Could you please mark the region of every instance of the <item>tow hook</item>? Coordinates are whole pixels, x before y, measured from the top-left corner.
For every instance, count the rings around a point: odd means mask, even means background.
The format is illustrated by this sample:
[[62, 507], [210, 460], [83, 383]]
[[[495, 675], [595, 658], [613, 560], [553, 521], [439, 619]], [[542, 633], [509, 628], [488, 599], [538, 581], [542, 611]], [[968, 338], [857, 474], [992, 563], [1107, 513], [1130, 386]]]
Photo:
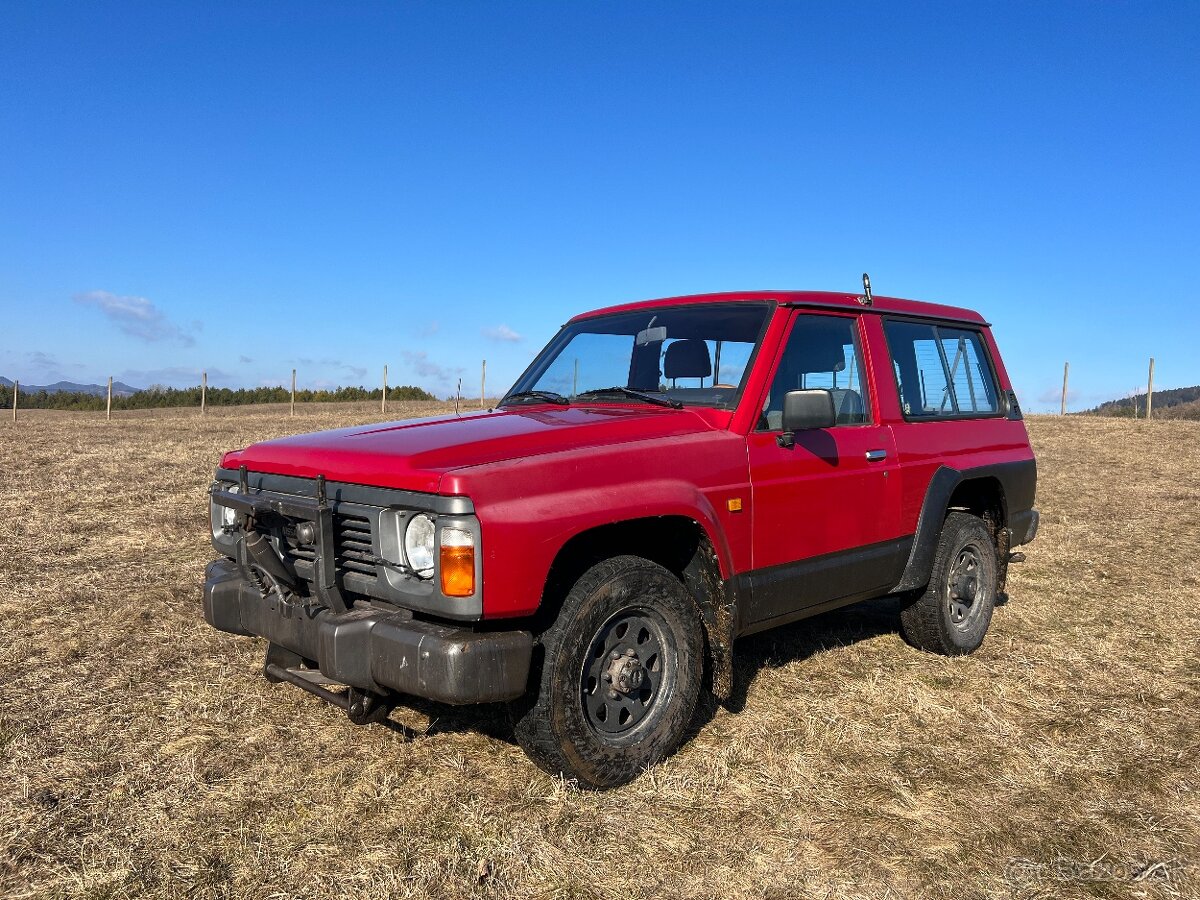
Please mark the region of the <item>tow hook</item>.
[[287, 682], [308, 692], [345, 711], [351, 723], [362, 726], [380, 722], [387, 718], [394, 704], [385, 696], [349, 686], [341, 692], [328, 689], [324, 684], [341, 685], [320, 676], [319, 672], [299, 668], [300, 659], [297, 655], [275, 645], [270, 645], [264, 674], [268, 681], [275, 683]]
[[392, 706], [380, 695], [350, 687], [347, 693], [347, 700], [346, 713], [351, 722], [359, 726], [377, 723], [387, 718]]

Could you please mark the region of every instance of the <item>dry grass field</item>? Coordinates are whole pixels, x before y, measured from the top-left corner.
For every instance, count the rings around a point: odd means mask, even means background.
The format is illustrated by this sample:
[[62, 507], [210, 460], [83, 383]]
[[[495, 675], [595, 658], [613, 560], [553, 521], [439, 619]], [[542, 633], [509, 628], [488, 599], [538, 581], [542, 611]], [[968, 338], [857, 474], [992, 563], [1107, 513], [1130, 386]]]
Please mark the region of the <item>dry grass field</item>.
[[[261, 438], [370, 420], [379, 413], [365, 407], [304, 409], [295, 420], [276, 408], [118, 415], [27, 413], [16, 425], [0, 420], [0, 892], [5, 897], [548, 897], [1194, 897], [1200, 889], [1200, 424], [1036, 417], [1028, 422], [1040, 462], [1041, 535], [1010, 579], [1009, 594], [980, 653], [955, 660], [919, 653], [901, 642], [894, 602], [877, 600], [740, 642], [733, 709], [707, 706], [682, 751], [624, 789], [584, 794], [537, 771], [513, 743], [502, 711], [401, 706], [388, 727], [354, 728], [340, 711], [292, 688], [261, 679], [262, 643], [214, 632], [201, 619], [200, 580], [210, 550], [205, 491], [220, 452]], [[443, 406], [411, 404], [394, 414], [419, 414]]]

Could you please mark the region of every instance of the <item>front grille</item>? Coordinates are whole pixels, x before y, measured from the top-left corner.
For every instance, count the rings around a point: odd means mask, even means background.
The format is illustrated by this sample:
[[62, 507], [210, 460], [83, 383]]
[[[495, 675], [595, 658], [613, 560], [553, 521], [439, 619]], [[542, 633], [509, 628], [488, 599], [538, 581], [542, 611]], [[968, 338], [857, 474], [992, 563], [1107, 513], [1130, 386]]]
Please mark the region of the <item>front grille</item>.
[[334, 517], [336, 564], [339, 570], [356, 572], [376, 576], [376, 569], [372, 545], [371, 522], [365, 517], [345, 515]]
[[[377, 578], [377, 569], [373, 561], [375, 554], [373, 549], [371, 521], [367, 517], [347, 514], [333, 514], [335, 565], [339, 575], [353, 574], [358, 577]], [[296, 536], [296, 522], [290, 520], [283, 529], [282, 534], [286, 552], [295, 561], [298, 573], [304, 577], [311, 578], [316, 557], [315, 547], [299, 547]]]

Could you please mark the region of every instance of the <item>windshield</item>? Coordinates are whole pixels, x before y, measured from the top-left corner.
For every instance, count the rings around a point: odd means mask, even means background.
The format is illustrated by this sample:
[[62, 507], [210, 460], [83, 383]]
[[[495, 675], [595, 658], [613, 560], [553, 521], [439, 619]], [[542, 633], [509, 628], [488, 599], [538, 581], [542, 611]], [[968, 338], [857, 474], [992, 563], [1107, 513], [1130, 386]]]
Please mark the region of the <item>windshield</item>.
[[534, 401], [587, 401], [647, 402], [635, 394], [651, 394], [656, 402], [725, 408], [734, 405], [771, 307], [758, 303], [670, 307], [597, 317], [568, 324], [550, 343], [510, 391], [505, 402]]

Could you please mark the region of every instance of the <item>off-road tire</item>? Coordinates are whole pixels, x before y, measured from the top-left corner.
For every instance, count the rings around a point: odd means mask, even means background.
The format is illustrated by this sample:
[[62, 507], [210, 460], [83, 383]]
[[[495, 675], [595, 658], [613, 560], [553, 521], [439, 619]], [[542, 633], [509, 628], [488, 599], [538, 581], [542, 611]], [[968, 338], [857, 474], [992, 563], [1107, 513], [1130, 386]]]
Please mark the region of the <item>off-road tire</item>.
[[[945, 655], [961, 655], [973, 652], [983, 643], [996, 604], [998, 577], [996, 548], [990, 531], [982, 519], [966, 512], [950, 511], [943, 524], [928, 585], [924, 593], [901, 612], [901, 633], [907, 641], [920, 649]], [[955, 584], [962, 594], [970, 593], [973, 597], [964, 608], [965, 597], [956, 592]], [[964, 557], [972, 564], [963, 566]]]
[[[541, 667], [531, 675], [530, 696], [511, 705], [515, 736], [529, 757], [546, 772], [576, 780], [580, 788], [603, 789], [624, 785], [677, 748], [692, 717], [701, 687], [704, 645], [699, 612], [682, 583], [664, 567], [635, 556], [617, 556], [592, 566], [575, 582], [553, 624], [540, 635]], [[616, 684], [589, 685], [589, 674], [610, 659], [618, 667], [626, 654], [636, 661], [635, 670], [654, 655], [660, 672], [645, 702], [639, 693], [620, 693], [612, 703], [612, 721], [597, 722], [597, 709], [608, 704], [594, 692], [614, 689]], [[662, 651], [639, 660], [638, 646], [643, 632], [655, 631], [644, 646]], [[623, 732], [607, 733], [602, 728], [618, 728], [616, 716], [641, 716]], [[645, 623], [620, 632], [629, 639], [620, 641], [621, 653], [613, 656], [621, 622]], [[645, 685], [651, 685], [651, 669], [644, 668]], [[635, 702], [643, 704], [631, 714], [628, 708]], [[600, 678], [611, 678], [609, 670]]]

